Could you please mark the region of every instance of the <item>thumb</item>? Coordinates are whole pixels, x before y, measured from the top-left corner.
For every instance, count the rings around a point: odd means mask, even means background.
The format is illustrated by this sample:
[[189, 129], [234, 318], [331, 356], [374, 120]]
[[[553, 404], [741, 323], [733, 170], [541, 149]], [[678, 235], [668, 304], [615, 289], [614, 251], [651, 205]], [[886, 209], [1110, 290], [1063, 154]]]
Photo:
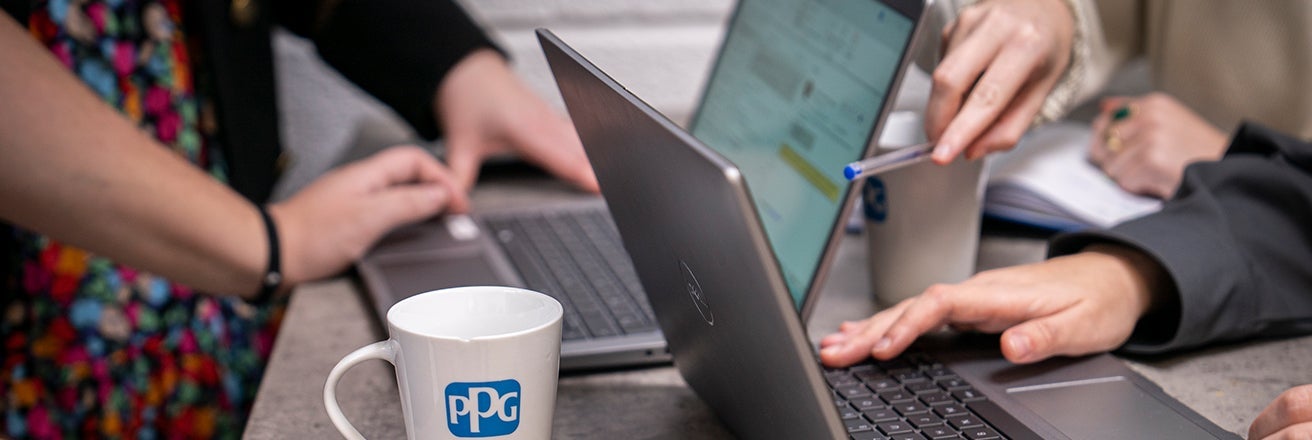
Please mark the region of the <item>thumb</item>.
[[1004, 357], [1014, 363], [1022, 364], [1040, 361], [1058, 354], [1068, 353], [1071, 344], [1069, 331], [1073, 328], [1073, 320], [1064, 316], [1066, 313], [1042, 317], [1021, 323], [1003, 332], [1001, 336], [1001, 347]]

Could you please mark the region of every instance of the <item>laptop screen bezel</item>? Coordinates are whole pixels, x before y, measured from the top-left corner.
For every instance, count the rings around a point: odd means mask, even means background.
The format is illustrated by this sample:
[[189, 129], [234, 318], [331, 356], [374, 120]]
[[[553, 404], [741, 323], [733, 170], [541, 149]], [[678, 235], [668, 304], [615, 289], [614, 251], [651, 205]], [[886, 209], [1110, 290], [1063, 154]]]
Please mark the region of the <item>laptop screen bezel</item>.
[[[912, 21], [911, 34], [901, 51], [895, 73], [890, 77], [889, 91], [870, 127], [862, 157], [868, 157], [878, 149], [877, 140], [887, 117], [892, 111], [901, 82], [912, 56], [912, 51], [917, 45], [926, 5], [923, 0], [867, 0], [884, 5]], [[806, 290], [798, 314], [804, 322], [808, 322], [828, 274], [828, 270], [836, 253], [840, 242], [845, 233], [845, 226], [859, 192], [854, 190], [857, 185], [846, 185], [839, 212], [830, 228], [827, 240]], [[722, 66], [722, 53], [739, 17], [743, 2], [753, 0], [741, 0], [735, 7], [729, 18], [712, 66], [701, 88], [697, 104], [686, 129], [690, 133], [696, 132], [696, 124], [701, 119], [710, 86], [710, 81]], [[783, 269], [780, 260], [771, 245], [771, 256], [782, 275]]]

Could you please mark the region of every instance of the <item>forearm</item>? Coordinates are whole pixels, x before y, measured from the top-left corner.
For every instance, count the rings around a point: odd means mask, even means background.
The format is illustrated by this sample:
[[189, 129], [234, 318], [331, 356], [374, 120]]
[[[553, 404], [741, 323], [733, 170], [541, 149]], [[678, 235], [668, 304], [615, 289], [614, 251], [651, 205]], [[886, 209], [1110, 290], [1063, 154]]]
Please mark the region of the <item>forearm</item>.
[[91, 93], [11, 19], [0, 14], [0, 58], [6, 61], [0, 72], [0, 102], [6, 103], [0, 118], [0, 218], [140, 269], [156, 273], [203, 291], [246, 294], [255, 292], [267, 258], [263, 227], [255, 209], [242, 198], [153, 140]]
[[1213, 342], [1260, 336], [1277, 336], [1312, 332], [1312, 296], [1306, 293], [1312, 282], [1312, 273], [1307, 272], [1307, 262], [1312, 260], [1312, 231], [1306, 227], [1306, 218], [1312, 218], [1312, 175], [1307, 164], [1312, 163], [1312, 145], [1286, 138], [1281, 140], [1251, 127], [1243, 128], [1230, 148], [1250, 150], [1242, 154], [1232, 154], [1219, 162], [1195, 164], [1187, 170], [1180, 191], [1159, 213], [1122, 224], [1107, 232], [1064, 236], [1052, 244], [1055, 255], [1073, 252], [1093, 242], [1115, 242], [1138, 248], [1161, 264], [1174, 286], [1168, 299], [1176, 302], [1141, 320], [1137, 332], [1125, 348], [1129, 351], [1151, 353], [1180, 349]]

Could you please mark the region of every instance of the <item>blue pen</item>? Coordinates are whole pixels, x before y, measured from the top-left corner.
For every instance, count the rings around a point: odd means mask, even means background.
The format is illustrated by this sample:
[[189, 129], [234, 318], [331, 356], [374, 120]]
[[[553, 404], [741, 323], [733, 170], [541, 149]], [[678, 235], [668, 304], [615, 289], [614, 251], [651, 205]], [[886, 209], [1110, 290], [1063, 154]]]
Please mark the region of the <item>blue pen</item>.
[[843, 171], [844, 176], [850, 181], [876, 174], [889, 171], [919, 162], [929, 157], [935, 146], [933, 143], [924, 143], [900, 148], [892, 152], [870, 157], [860, 161], [848, 164]]

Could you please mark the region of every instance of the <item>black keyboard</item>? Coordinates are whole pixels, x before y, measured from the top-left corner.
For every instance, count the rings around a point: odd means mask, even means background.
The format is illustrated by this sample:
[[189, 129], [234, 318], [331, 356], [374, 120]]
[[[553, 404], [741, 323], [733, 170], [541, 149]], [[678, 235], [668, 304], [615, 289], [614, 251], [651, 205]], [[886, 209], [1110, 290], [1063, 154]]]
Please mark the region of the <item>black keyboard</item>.
[[982, 406], [995, 407], [986, 398], [952, 371], [923, 353], [910, 353], [889, 361], [869, 361], [846, 368], [825, 370], [824, 375], [833, 393], [836, 405], [852, 440], [890, 439], [895, 440], [924, 440], [957, 439], [982, 440], [1005, 439], [992, 424], [982, 419], [976, 411]]
[[603, 210], [569, 210], [536, 214], [517, 214], [512, 217], [486, 219], [486, 224], [508, 256], [529, 289], [545, 293], [557, 299], [564, 306], [563, 340], [573, 340], [612, 336], [653, 331], [657, 329], [653, 313], [628, 255], [624, 252], [617, 229]]

